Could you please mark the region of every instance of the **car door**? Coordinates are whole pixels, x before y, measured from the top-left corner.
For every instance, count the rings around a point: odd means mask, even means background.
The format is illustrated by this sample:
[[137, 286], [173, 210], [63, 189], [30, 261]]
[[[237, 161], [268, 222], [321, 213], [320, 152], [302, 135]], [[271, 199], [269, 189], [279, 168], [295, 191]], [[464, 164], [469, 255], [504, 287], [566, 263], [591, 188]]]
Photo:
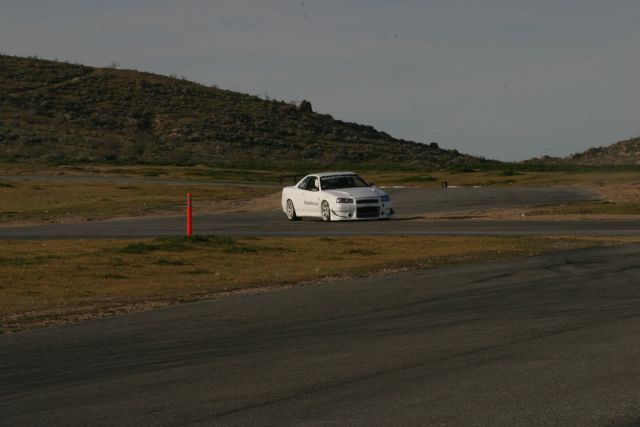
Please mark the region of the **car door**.
[[308, 176], [303, 178], [292, 193], [291, 198], [294, 204], [296, 211], [299, 216], [306, 216], [307, 212], [306, 210], [307, 206], [304, 204], [305, 198], [307, 192], [306, 188], [311, 178], [312, 177]]
[[317, 176], [309, 176], [299, 185], [300, 192], [299, 192], [301, 200], [299, 212], [305, 216], [320, 216], [319, 195], [319, 190], [316, 184]]

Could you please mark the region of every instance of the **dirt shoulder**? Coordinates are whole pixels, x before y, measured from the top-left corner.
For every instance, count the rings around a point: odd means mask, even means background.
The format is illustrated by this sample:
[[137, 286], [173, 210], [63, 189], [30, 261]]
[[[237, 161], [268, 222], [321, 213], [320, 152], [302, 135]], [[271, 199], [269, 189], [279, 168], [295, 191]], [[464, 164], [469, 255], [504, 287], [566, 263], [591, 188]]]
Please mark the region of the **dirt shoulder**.
[[161, 216], [181, 214], [186, 210], [186, 193], [192, 193], [194, 207], [198, 213], [228, 212], [277, 209], [279, 202], [279, 188], [270, 186], [256, 185], [196, 185], [190, 186], [183, 183], [159, 183], [144, 181], [112, 182], [103, 180], [87, 181], [49, 179], [44, 176], [22, 180], [0, 181], [0, 225], [4, 226], [38, 224], [79, 222], [143, 216]]
[[227, 200], [219, 202], [213, 201], [202, 203], [198, 206], [198, 213], [223, 213], [246, 212], [258, 212], [278, 210], [281, 209], [281, 192], [279, 191], [262, 197], [251, 198], [245, 199]]

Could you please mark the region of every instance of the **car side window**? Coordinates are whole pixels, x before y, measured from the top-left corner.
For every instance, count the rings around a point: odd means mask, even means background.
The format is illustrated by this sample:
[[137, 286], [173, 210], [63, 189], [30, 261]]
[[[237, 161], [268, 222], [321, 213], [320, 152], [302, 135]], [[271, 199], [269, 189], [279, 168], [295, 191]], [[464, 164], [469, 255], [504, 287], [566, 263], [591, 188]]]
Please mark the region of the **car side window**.
[[311, 177], [307, 177], [299, 186], [298, 188], [309, 191], [317, 191], [319, 190], [316, 184], [316, 182], [317, 178], [312, 176]]
[[311, 179], [311, 177], [308, 177], [302, 181], [299, 185], [298, 188], [304, 190], [306, 190], [309, 183]]

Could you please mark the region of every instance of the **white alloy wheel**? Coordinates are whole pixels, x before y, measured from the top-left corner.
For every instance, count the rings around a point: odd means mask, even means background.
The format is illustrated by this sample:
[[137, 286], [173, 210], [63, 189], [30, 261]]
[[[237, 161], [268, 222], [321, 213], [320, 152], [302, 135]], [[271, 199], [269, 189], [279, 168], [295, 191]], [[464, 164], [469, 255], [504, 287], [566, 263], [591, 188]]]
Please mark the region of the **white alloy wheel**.
[[322, 220], [327, 222], [332, 220], [331, 219], [331, 213], [329, 204], [327, 201], [323, 201], [321, 205], [321, 214]]
[[286, 207], [286, 215], [289, 220], [292, 221], [298, 220], [299, 218], [296, 214], [295, 208], [292, 201], [291, 200], [287, 200]]

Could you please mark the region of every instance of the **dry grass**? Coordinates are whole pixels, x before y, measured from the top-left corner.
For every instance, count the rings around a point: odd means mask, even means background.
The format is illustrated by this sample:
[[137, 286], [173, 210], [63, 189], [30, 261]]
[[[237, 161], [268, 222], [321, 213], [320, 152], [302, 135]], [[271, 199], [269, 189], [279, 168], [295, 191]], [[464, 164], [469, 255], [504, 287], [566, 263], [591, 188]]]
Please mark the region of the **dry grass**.
[[44, 180], [0, 182], [0, 224], [41, 223], [95, 220], [117, 217], [178, 213], [184, 211], [186, 203], [186, 192], [192, 192], [195, 208], [199, 212], [211, 212], [240, 207], [248, 200], [273, 194], [274, 188], [245, 186], [213, 187], [173, 185], [142, 183], [128, 185], [97, 182], [72, 182], [54, 181], [50, 182]]
[[141, 165], [86, 164], [53, 165], [53, 164], [29, 162], [15, 163], [0, 162], [0, 175], [11, 176], [40, 176], [47, 177], [63, 176], [67, 177], [80, 176], [116, 177], [140, 178], [148, 180], [161, 179], [165, 180], [169, 179], [242, 182], [269, 183], [278, 183], [280, 175], [287, 174], [275, 171], [255, 170], [246, 170], [235, 168], [219, 168], [200, 165], [196, 166]]
[[[279, 174], [290, 174], [286, 171], [247, 170], [198, 166], [189, 167], [175, 166], [123, 165], [119, 166], [87, 164], [57, 166], [37, 163], [0, 163], [0, 224], [76, 221], [81, 220], [141, 215], [177, 213], [183, 211], [185, 192], [193, 192], [197, 212], [276, 209], [279, 205], [277, 188], [263, 187], [257, 184], [277, 184]], [[584, 187], [601, 193], [604, 201], [577, 203], [540, 208], [509, 209], [428, 215], [429, 219], [445, 218], [510, 219], [578, 220], [591, 219], [640, 219], [640, 173], [627, 171], [595, 172], [579, 172], [461, 171], [442, 170], [422, 173], [411, 171], [360, 171], [365, 178], [382, 186], [439, 187], [445, 180], [451, 186], [491, 186], [526, 187], [563, 185]], [[125, 178], [133, 183], [121, 184], [102, 182], [77, 182], [55, 179], [61, 176], [66, 179], [81, 176], [85, 180], [95, 177], [119, 179]], [[199, 185], [184, 185], [184, 181], [207, 182], [250, 183], [242, 187], [210, 187]], [[2, 179], [1, 175], [31, 177], [32, 181]], [[183, 185], [169, 184], [174, 180], [181, 180]]]
[[439, 187], [446, 181], [451, 186], [535, 187], [546, 186], [578, 186], [590, 188], [596, 188], [617, 187], [621, 185], [640, 185], [640, 173], [627, 171], [619, 172], [528, 172], [483, 171], [457, 172], [444, 170], [425, 173], [405, 172], [372, 172], [363, 174], [366, 178], [380, 185], [398, 185], [414, 187]]
[[[464, 172], [447, 170], [441, 170], [420, 172], [412, 171], [390, 171], [356, 170], [365, 178], [376, 185], [422, 187], [439, 187], [445, 180], [449, 185], [466, 186], [537, 186], [574, 185], [592, 187], [618, 186], [622, 184], [640, 184], [640, 173], [628, 171], [594, 172], [538, 172], [494, 170], [472, 170]], [[104, 165], [94, 164], [56, 165], [37, 163], [0, 163], [0, 175], [29, 175], [52, 176], [60, 175], [69, 176], [81, 175], [86, 176], [121, 176], [137, 178], [184, 179], [216, 181], [242, 182], [279, 183], [279, 175], [292, 175], [292, 171], [256, 170], [247, 170], [235, 168], [222, 168], [203, 166]], [[302, 177], [304, 173], [299, 171], [298, 176]], [[285, 185], [292, 184], [286, 181]]]
[[597, 239], [486, 237], [386, 237], [323, 238], [250, 238], [235, 240], [221, 237], [171, 238], [124, 241], [89, 240], [85, 241], [0, 241], [0, 320], [2, 333], [33, 326], [72, 321], [115, 313], [207, 298], [234, 291], [326, 280], [342, 277], [408, 269], [429, 268], [445, 264], [477, 261], [589, 246], [600, 243]]

